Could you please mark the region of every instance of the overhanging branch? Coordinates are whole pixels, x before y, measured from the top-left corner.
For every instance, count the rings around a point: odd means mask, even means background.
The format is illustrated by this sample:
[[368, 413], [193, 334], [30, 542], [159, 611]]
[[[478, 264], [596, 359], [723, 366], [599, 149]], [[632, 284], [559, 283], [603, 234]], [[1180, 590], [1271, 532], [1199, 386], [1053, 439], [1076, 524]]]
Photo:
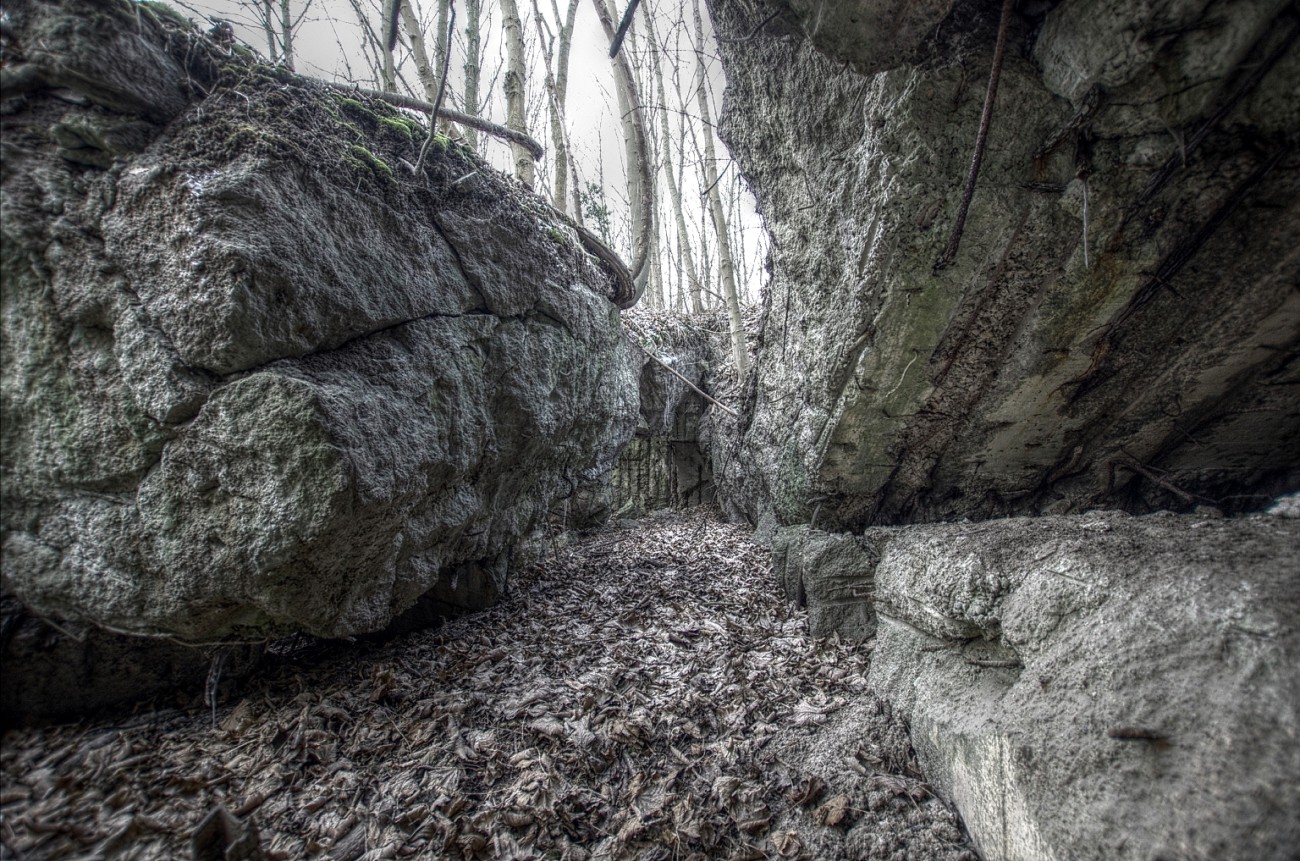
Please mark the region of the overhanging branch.
[[[534, 159], [541, 159], [545, 152], [545, 147], [529, 136], [473, 115], [465, 114], [446, 107], [436, 107], [436, 116], [470, 127], [485, 133], [517, 144], [527, 149]], [[396, 93], [333, 82], [317, 78], [311, 79], [336, 91], [358, 93], [380, 99], [396, 106], [427, 113], [435, 112], [435, 106], [430, 102]]]

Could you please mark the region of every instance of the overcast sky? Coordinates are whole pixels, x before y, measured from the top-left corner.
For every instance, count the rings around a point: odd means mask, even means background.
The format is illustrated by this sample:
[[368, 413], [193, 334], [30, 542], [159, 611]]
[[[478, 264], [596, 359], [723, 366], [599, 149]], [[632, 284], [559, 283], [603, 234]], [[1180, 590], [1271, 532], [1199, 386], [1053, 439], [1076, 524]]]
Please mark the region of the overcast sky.
[[[613, 76], [606, 38], [589, 0], [579, 2], [572, 50], [566, 112], [569, 133], [584, 181], [595, 181], [603, 171], [606, 191], [619, 224], [616, 244], [626, 255], [626, 173], [622, 135], [613, 94]], [[295, 37], [296, 66], [299, 73], [336, 80], [352, 80], [377, 87], [362, 49], [362, 29], [350, 0], [314, 0]], [[485, 117], [504, 123], [504, 109], [500, 72], [503, 60], [499, 0], [482, 0], [482, 96], [491, 99], [481, 112]], [[681, 80], [689, 114], [696, 115], [692, 89], [697, 78], [696, 58], [678, 28], [676, 40], [668, 37], [676, 20], [691, 26], [691, 0], [644, 0], [654, 11], [660, 38], [678, 54]], [[260, 0], [171, 0], [193, 17], [219, 16], [233, 23], [237, 37], [267, 55], [266, 36], [250, 9], [262, 6]], [[765, 244], [752, 199], [744, 192], [738, 209], [749, 281], [740, 287], [750, 301], [757, 300]], [[539, 113], [542, 107], [544, 74], [532, 16], [532, 0], [518, 0], [530, 62], [530, 103]], [[464, 2], [457, 2], [457, 32], [448, 84], [451, 104], [459, 109], [463, 82]], [[706, 9], [706, 61], [715, 119], [725, 81], [712, 42]], [[703, 219], [702, 186], [690, 178], [694, 161], [689, 162], [683, 193], [689, 219]], [[510, 171], [510, 149], [496, 140], [479, 145], [484, 157], [501, 170]], [[436, 12], [436, 0], [416, 0], [432, 55]], [[533, 137], [550, 150], [549, 128], [544, 115], [538, 114], [530, 130]], [[378, 31], [380, 0], [358, 0]], [[402, 63], [403, 78], [421, 95], [413, 63]], [[730, 156], [715, 137], [720, 172], [728, 168]], [[719, 188], [729, 188], [736, 172], [729, 168]], [[550, 18], [551, 0], [540, 0], [544, 16]], [[642, 93], [644, 102], [658, 101], [654, 93]], [[539, 192], [543, 183], [544, 163], [539, 165]], [[291, 0], [296, 13], [304, 0]], [[669, 103], [677, 98], [670, 85]], [[621, 10], [626, 0], [615, 0]], [[639, 12], [635, 31], [642, 23]]]

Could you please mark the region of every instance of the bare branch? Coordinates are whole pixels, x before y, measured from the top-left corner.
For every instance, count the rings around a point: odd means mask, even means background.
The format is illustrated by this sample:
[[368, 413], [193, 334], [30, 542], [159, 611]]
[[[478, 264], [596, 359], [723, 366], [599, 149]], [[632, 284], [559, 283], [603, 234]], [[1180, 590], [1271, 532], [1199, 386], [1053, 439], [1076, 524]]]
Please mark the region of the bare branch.
[[356, 92], [386, 101], [396, 106], [427, 113], [436, 110], [436, 116], [471, 127], [490, 135], [523, 146], [539, 160], [544, 154], [545, 150], [542, 145], [527, 135], [509, 129], [479, 117], [470, 115], [444, 107], [435, 107], [432, 103], [409, 96], [329, 81], [317, 78], [309, 79], [327, 87], [344, 92]]

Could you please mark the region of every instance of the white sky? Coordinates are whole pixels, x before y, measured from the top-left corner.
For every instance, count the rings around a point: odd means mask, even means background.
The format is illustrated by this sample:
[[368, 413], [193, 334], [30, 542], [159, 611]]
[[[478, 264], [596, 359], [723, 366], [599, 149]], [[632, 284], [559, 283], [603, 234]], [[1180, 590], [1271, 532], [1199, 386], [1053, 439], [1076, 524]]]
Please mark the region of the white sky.
[[[580, 0], [575, 27], [566, 106], [568, 131], [584, 181], [597, 181], [603, 170], [607, 201], [614, 214], [614, 247], [629, 257], [626, 172], [622, 134], [613, 93], [613, 76], [606, 38], [589, 0]], [[378, 86], [360, 48], [363, 32], [349, 0], [315, 0], [295, 37], [296, 67], [300, 73], [330, 79], [355, 81], [365, 86]], [[740, 235], [742, 247], [736, 249], [739, 286], [747, 301], [757, 301], [767, 245], [761, 222], [724, 146], [714, 137], [723, 196], [735, 195], [733, 235]], [[669, 78], [667, 98], [671, 112], [678, 110], [670, 73], [673, 51], [677, 54], [686, 113], [698, 117], [693, 93], [697, 74], [696, 57], [683, 33], [692, 27], [691, 0], [643, 0], [653, 10], [659, 37], [670, 45], [670, 55], [660, 59]], [[489, 100], [479, 113], [487, 118], [504, 124], [504, 103], [501, 87], [503, 51], [498, 0], [482, 0], [482, 77], [479, 98]], [[518, 0], [530, 65], [529, 92], [530, 134], [550, 150], [549, 118], [544, 109], [544, 77], [531, 0]], [[232, 22], [238, 38], [267, 55], [266, 35], [249, 9], [262, 7], [259, 0], [170, 0], [192, 16], [219, 16]], [[698, 162], [688, 146], [682, 193], [698, 264], [698, 227], [704, 220], [703, 183], [696, 178]], [[463, 78], [465, 3], [456, 2], [456, 36], [448, 82], [449, 104], [460, 109]], [[724, 83], [705, 9], [706, 57], [714, 121]], [[480, 143], [480, 152], [497, 168], [510, 171], [510, 148], [493, 138]], [[435, 39], [436, 0], [416, 0], [431, 56]], [[409, 52], [398, 46], [399, 71], [418, 96], [423, 97]], [[382, 30], [379, 0], [358, 0], [377, 32]], [[549, 187], [549, 154], [538, 165], [538, 192]], [[646, 38], [640, 11], [632, 30], [637, 41]], [[644, 46], [638, 41], [634, 47], [624, 43], [631, 56], [645, 59]], [[657, 93], [642, 92], [642, 101], [657, 106]], [[550, 19], [551, 0], [540, 0], [544, 16]], [[670, 238], [676, 235], [671, 221], [660, 228]], [[296, 15], [304, 0], [291, 0]], [[660, 179], [660, 195], [667, 195], [666, 184]], [[622, 12], [627, 0], [614, 0]], [[716, 262], [716, 250], [711, 248], [708, 255]], [[686, 27], [673, 28], [680, 20]]]

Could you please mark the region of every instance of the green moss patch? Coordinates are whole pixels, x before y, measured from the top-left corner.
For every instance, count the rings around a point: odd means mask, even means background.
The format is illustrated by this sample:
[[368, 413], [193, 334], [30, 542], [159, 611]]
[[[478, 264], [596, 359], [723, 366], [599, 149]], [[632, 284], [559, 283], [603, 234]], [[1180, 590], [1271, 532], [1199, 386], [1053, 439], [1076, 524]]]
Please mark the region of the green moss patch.
[[359, 145], [353, 145], [349, 149], [345, 160], [354, 167], [369, 170], [379, 178], [390, 182], [395, 181], [395, 175], [393, 169], [386, 162], [364, 147]]

